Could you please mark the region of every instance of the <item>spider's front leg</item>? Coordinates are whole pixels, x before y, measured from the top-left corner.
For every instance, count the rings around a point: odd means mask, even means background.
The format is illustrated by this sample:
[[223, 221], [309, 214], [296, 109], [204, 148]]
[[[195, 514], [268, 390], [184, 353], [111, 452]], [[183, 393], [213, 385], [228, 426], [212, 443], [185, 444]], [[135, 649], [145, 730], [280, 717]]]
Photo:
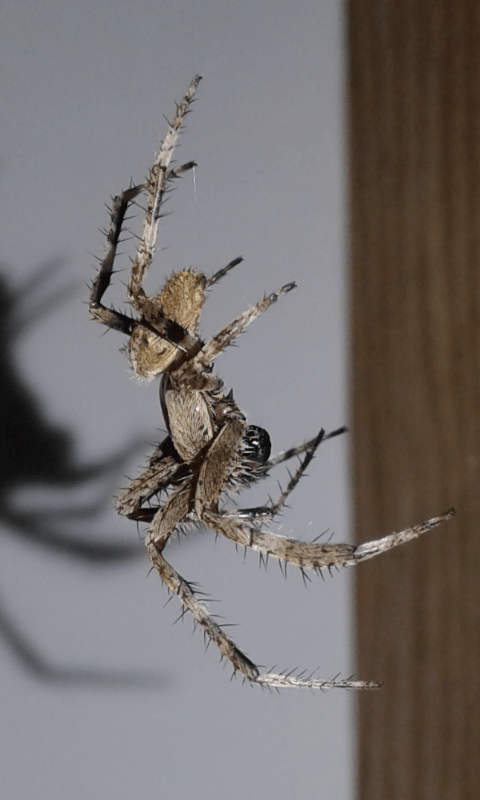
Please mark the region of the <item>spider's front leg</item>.
[[132, 332], [133, 320], [129, 317], [113, 309], [106, 308], [102, 302], [104, 294], [110, 285], [117, 248], [121, 234], [126, 212], [133, 201], [144, 189], [144, 185], [140, 185], [121, 192], [119, 196], [114, 197], [110, 211], [110, 225], [107, 235], [107, 249], [105, 257], [100, 262], [99, 270], [90, 288], [90, 295], [89, 308], [91, 316], [99, 322], [128, 335]]
[[143, 290], [143, 281], [146, 273], [152, 261], [156, 242], [158, 227], [164, 195], [169, 183], [184, 172], [196, 167], [195, 162], [191, 161], [177, 168], [169, 169], [181, 127], [194, 96], [201, 77], [196, 75], [189, 86], [180, 103], [176, 107], [176, 113], [148, 176], [145, 186], [147, 207], [143, 230], [136, 257], [133, 262], [127, 288], [128, 299], [141, 314], [148, 319], [151, 309], [151, 301]]

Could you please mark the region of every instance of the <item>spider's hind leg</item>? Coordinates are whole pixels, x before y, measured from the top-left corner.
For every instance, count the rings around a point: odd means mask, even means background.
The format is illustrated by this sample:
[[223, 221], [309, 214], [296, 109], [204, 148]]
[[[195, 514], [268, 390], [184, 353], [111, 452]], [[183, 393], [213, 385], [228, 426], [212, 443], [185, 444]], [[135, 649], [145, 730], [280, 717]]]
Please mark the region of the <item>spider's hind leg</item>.
[[231, 663], [235, 671], [251, 682], [255, 682], [259, 675], [259, 670], [235, 645], [211, 616], [203, 603], [198, 599], [189, 583], [177, 573], [171, 565], [164, 559], [162, 551], [171, 534], [180, 523], [188, 517], [191, 502], [192, 482], [188, 481], [171, 494], [163, 509], [158, 511], [147, 533], [145, 542], [148, 556], [153, 566], [160, 576], [162, 581], [172, 593], [178, 596], [185, 610], [190, 611], [196, 624], [202, 628], [207, 639], [214, 642], [218, 648], [222, 657]]
[[438, 517], [431, 518], [418, 525], [357, 546], [345, 543], [335, 543], [319, 544], [315, 542], [302, 542], [268, 531], [260, 530], [237, 519], [228, 518], [209, 509], [205, 509], [202, 520], [211, 527], [241, 547], [250, 547], [266, 558], [270, 556], [298, 567], [317, 571], [334, 567], [353, 566], [362, 561], [372, 558], [422, 535], [453, 516], [453, 509]]

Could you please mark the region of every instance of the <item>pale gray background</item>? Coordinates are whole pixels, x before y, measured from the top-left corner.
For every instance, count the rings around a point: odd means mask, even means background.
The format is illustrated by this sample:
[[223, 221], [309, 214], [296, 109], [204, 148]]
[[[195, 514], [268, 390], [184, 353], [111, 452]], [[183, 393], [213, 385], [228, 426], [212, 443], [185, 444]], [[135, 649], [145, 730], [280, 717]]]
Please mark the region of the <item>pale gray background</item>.
[[[129, 376], [120, 334], [107, 333], [88, 319], [85, 282], [93, 276], [93, 254], [102, 254], [103, 239], [98, 229], [108, 222], [104, 203], [130, 181], [143, 179], [172, 110], [196, 72], [204, 75], [178, 158], [197, 160], [196, 187], [188, 174], [168, 202], [172, 215], [161, 224], [159, 253], [150, 285], [160, 284], [172, 270], [191, 265], [210, 273], [241, 253], [246, 261], [218, 285], [205, 307], [201, 330], [208, 336], [267, 291], [295, 279], [299, 287], [253, 324], [238, 344], [218, 360], [217, 368], [252, 422], [269, 429], [275, 452], [347, 421], [344, 166], [344, 21], [338, 0], [180, 2], [91, 0], [38, 2], [9, 0], [0, 9], [2, 135], [0, 145], [2, 271], [13, 291], [43, 264], [56, 260], [60, 267], [45, 287], [44, 298], [73, 281], [74, 292], [15, 342], [18, 377], [36, 397], [45, 423], [71, 432], [75, 445], [73, 458], [79, 465], [113, 453], [137, 437], [142, 442], [158, 440], [162, 426], [156, 385], [139, 385]], [[173, 627], [178, 608], [149, 569], [134, 522], [117, 519], [110, 502], [90, 524], [74, 518], [56, 528], [62, 536], [138, 544], [138, 557], [118, 565], [95, 566], [28, 542], [8, 525], [1, 526], [1, 614], [52, 669], [50, 681], [26, 667], [7, 636], [0, 642], [1, 796], [9, 799], [126, 798], [345, 798], [352, 797], [352, 696], [341, 692], [263, 692], [230, 680], [230, 669], [220, 667], [214, 647], [205, 654], [201, 634], [192, 635], [190, 619]], [[185, 577], [197, 581], [221, 603], [217, 611], [240, 626], [232, 631], [240, 646], [265, 667], [318, 667], [321, 677], [352, 673], [347, 572], [305, 587], [293, 568], [285, 582], [276, 564], [259, 571], [257, 556], [241, 554], [209, 532], [192, 532], [187, 540], [172, 544], [167, 555]], [[311, 538], [329, 527], [341, 541], [349, 530], [347, 437], [324, 445], [282, 519], [284, 532]], [[18, 487], [13, 500], [22, 509], [80, 506], [125, 484], [121, 472], [132, 474], [145, 462], [141, 443], [136, 456], [107, 483], [83, 485], [70, 492]], [[158, 685], [117, 685], [112, 676], [158, 677]], [[276, 490], [274, 480], [257, 498]], [[122, 290], [109, 295], [119, 303]]]

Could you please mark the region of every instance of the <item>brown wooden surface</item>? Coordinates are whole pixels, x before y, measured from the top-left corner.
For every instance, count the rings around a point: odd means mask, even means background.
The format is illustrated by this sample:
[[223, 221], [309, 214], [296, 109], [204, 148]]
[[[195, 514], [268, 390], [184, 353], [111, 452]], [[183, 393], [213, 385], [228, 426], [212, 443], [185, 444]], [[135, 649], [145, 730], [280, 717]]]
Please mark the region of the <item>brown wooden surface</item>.
[[349, 118], [351, 189], [351, 321], [355, 518], [357, 542], [386, 534], [456, 506], [457, 517], [425, 538], [359, 567], [356, 572], [356, 605], [357, 677], [384, 681], [383, 690], [358, 697], [358, 797], [367, 800], [480, 799], [480, 137], [480, 2], [417, 0], [408, 2], [352, 0], [349, 7]]

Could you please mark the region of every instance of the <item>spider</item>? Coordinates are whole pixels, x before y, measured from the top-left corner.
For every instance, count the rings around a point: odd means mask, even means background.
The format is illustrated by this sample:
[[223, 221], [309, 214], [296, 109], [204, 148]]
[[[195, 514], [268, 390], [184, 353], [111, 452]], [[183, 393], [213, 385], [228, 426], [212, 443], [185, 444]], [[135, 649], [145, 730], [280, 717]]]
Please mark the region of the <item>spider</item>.
[[[132, 186], [112, 200], [106, 252], [90, 290], [90, 314], [95, 320], [129, 336], [127, 351], [135, 377], [147, 380], [160, 376], [160, 400], [168, 434], [153, 453], [148, 468], [123, 491], [116, 503], [118, 513], [138, 522], [149, 523], [144, 543], [151, 563], [170, 592], [181, 600], [183, 614], [188, 610], [208, 641], [213, 641], [235, 672], [251, 683], [276, 687], [347, 688], [377, 688], [378, 683], [352, 680], [322, 680], [309, 675], [261, 673], [258, 667], [244, 655], [209, 613], [189, 582], [180, 576], [164, 557], [164, 548], [172, 534], [189, 523], [205, 525], [240, 546], [256, 550], [265, 561], [270, 556], [300, 568], [305, 581], [307, 568], [315, 571], [356, 564], [427, 532], [453, 514], [453, 510], [402, 532], [356, 546], [349, 544], [303, 543], [263, 529], [261, 524], [277, 515], [300, 480], [322, 442], [346, 430], [342, 428], [327, 435], [323, 429], [310, 441], [271, 458], [268, 431], [250, 424], [234, 400], [233, 392], [225, 393], [222, 380], [212, 371], [216, 357], [260, 314], [296, 287], [291, 282], [255, 303], [205, 343], [199, 335], [200, 318], [206, 292], [241, 261], [239, 257], [209, 277], [191, 268], [174, 273], [155, 297], [147, 296], [142, 284], [153, 257], [164, 192], [181, 175], [196, 166], [193, 161], [172, 169], [170, 165], [177, 138], [201, 77], [197, 76], [191, 83], [180, 104], [145, 183]], [[146, 212], [143, 231], [127, 284], [127, 299], [139, 315], [133, 318], [101, 303], [112, 278], [114, 262], [127, 210], [140, 194], [146, 195]], [[300, 458], [299, 466], [277, 498], [262, 507], [228, 510], [221, 499], [226, 493], [236, 492], [265, 478], [271, 469], [295, 456]], [[154, 505], [149, 504], [163, 493], [165, 500]]]

